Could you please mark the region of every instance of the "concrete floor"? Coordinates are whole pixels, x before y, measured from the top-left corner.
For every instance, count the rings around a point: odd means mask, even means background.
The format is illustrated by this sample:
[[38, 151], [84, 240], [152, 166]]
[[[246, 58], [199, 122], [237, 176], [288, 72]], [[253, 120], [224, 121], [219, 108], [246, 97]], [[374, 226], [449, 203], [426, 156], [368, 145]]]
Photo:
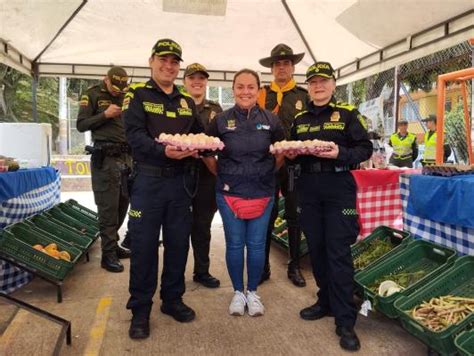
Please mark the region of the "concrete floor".
[[[211, 254], [211, 273], [221, 280], [221, 287], [214, 290], [206, 289], [192, 281], [192, 252], [189, 257], [186, 277], [187, 291], [184, 297], [185, 302], [196, 310], [197, 316], [195, 321], [184, 325], [159, 312], [159, 296], [155, 296], [155, 305], [151, 317], [151, 337], [143, 341], [130, 340], [127, 333], [131, 316], [125, 307], [128, 297], [129, 262], [125, 259], [126, 272], [118, 274], [109, 273], [100, 268], [100, 247], [98, 242], [92, 247], [90, 263], [80, 262], [64, 282], [63, 291], [64, 299], [62, 303], [57, 304], [55, 288], [42, 280], [36, 279], [12, 295], [18, 298], [71, 321], [73, 338], [71, 346], [63, 345], [61, 355], [232, 355], [247, 353], [258, 355], [340, 355], [345, 354], [338, 345], [338, 338], [334, 332], [334, 318], [326, 318], [316, 321], [305, 321], [299, 318], [299, 310], [315, 302], [315, 285], [307, 258], [303, 262], [303, 272], [309, 285], [305, 288], [294, 287], [286, 278], [286, 252], [275, 246], [271, 250], [272, 278], [258, 289], [266, 308], [265, 316], [257, 318], [228, 316], [227, 310], [232, 294], [232, 287], [227, 273], [224, 256], [225, 246], [221, 219], [217, 215], [213, 223]], [[0, 355], [50, 355], [58, 329], [56, 325], [21, 312], [14, 315], [10, 306], [0, 304], [0, 314], [6, 319], [12, 314], [13, 321], [9, 320], [9, 325], [4, 321], [4, 333], [0, 317]], [[367, 317], [359, 316], [356, 329], [363, 345], [358, 355], [426, 355], [427, 348], [402, 329], [399, 323], [388, 319], [381, 315], [372, 313]], [[91, 192], [62, 193], [62, 200], [73, 198], [87, 207], [95, 208]]]

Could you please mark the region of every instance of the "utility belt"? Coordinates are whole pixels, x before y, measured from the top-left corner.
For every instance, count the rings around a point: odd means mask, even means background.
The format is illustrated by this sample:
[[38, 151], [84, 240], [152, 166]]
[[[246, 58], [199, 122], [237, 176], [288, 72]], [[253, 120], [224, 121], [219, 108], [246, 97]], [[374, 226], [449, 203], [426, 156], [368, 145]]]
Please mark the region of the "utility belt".
[[401, 160], [411, 160], [412, 158], [412, 154], [402, 155], [398, 155], [394, 154], [393, 157], [394, 159]]
[[355, 166], [347, 165], [339, 165], [341, 166], [320, 162], [314, 162], [316, 163], [307, 164], [303, 164], [301, 167], [301, 172], [304, 173], [322, 173], [331, 172], [333, 173], [346, 172], [356, 168]]
[[121, 156], [124, 154], [130, 154], [131, 151], [129, 145], [125, 143], [118, 143], [107, 141], [95, 141], [94, 144], [94, 149], [97, 150], [102, 150], [104, 156], [117, 157]]
[[147, 176], [158, 177], [164, 177], [169, 178], [188, 173], [193, 173], [197, 170], [193, 166], [189, 165], [181, 166], [155, 166], [143, 163], [134, 162], [133, 171]]

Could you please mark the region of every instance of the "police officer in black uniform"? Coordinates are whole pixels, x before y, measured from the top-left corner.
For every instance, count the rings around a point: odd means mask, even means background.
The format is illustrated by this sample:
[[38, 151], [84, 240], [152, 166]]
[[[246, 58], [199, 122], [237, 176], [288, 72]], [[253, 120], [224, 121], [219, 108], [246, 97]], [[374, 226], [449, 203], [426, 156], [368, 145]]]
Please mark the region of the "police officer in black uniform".
[[[356, 185], [350, 170], [357, 167], [359, 163], [369, 159], [372, 153], [372, 145], [367, 135], [366, 124], [362, 116], [354, 106], [338, 102], [334, 99], [333, 94], [336, 86], [333, 68], [326, 62], [318, 62], [308, 68], [306, 75], [311, 102], [307, 104], [307, 110], [297, 114], [291, 130], [291, 137], [295, 140], [308, 140], [317, 139], [332, 142], [329, 151], [307, 156], [299, 156], [293, 161], [300, 167], [301, 173], [296, 184], [301, 226], [308, 243], [313, 271], [319, 289], [317, 303], [300, 311], [300, 316], [306, 320], [314, 320], [330, 315], [335, 315], [336, 334], [341, 337], [340, 346], [345, 349], [354, 351], [360, 349], [360, 342], [354, 331], [357, 313], [356, 307], [353, 301], [353, 276], [354, 272], [350, 246], [355, 242], [359, 232], [358, 217], [356, 211]], [[296, 157], [288, 156], [291, 160]]]
[[126, 184], [131, 164], [131, 158], [129, 154], [129, 148], [126, 142], [121, 108], [125, 90], [128, 84], [128, 75], [122, 67], [112, 67], [108, 72], [102, 83], [88, 89], [81, 97], [77, 123], [77, 128], [79, 132], [91, 131], [94, 144], [91, 160], [91, 178], [95, 201], [97, 206], [102, 252], [101, 266], [109, 272], [121, 272], [125, 269], [118, 258], [130, 258], [130, 252], [117, 245], [119, 238], [118, 232], [125, 218], [128, 209], [129, 201]]
[[181, 322], [187, 322], [195, 319], [195, 311], [183, 303], [182, 297], [185, 291], [185, 282], [184, 275], [189, 247], [189, 238], [192, 221], [191, 195], [195, 189], [192, 167], [195, 163], [196, 151], [181, 151], [172, 146], [164, 146], [156, 141], [160, 133], [178, 134], [197, 133], [203, 131], [198, 119], [193, 99], [186, 93], [175, 86], [174, 82], [179, 72], [182, 50], [178, 43], [170, 39], [159, 39], [154, 46], [149, 60], [152, 76], [148, 82], [132, 84], [124, 100], [123, 109], [127, 139], [131, 147], [134, 163], [130, 189], [131, 204], [128, 228], [131, 235], [130, 296], [127, 306], [133, 313], [129, 334], [132, 340], [149, 337], [149, 317], [152, 306], [152, 299], [157, 288], [158, 270], [158, 251], [160, 228], [163, 232], [164, 256], [160, 296], [162, 300], [161, 311]]
[[[215, 198], [215, 190], [216, 178], [208, 169], [203, 162], [199, 162], [199, 175], [198, 186], [196, 195], [193, 199], [193, 222], [191, 234], [191, 241], [193, 249], [194, 263], [194, 273], [193, 280], [208, 288], [216, 288], [220, 286], [220, 281], [209, 273], [210, 261], [209, 257], [211, 234], [211, 226], [213, 218], [217, 209]], [[204, 66], [198, 63], [192, 63], [186, 67], [183, 81], [185, 89], [192, 97], [195, 103], [201, 124], [206, 131], [211, 122], [218, 113], [222, 112], [221, 106], [217, 103], [206, 99], [205, 97], [209, 74]]]

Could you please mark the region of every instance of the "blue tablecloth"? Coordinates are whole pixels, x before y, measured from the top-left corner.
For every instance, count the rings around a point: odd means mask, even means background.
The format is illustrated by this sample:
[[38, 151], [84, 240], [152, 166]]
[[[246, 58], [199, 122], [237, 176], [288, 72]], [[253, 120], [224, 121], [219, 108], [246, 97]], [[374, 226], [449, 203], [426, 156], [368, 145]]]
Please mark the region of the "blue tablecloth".
[[[419, 216], [409, 213], [408, 208], [411, 192], [411, 178], [415, 176], [403, 174], [400, 177], [400, 190], [403, 208], [403, 214], [404, 230], [410, 232], [414, 237], [429, 240], [435, 243], [456, 249], [462, 255], [470, 255], [474, 256], [474, 228], [458, 225], [445, 223], [423, 218]], [[432, 210], [437, 208], [445, 202], [439, 198]], [[459, 212], [452, 210], [450, 214], [455, 215]]]
[[409, 214], [418, 216], [422, 218], [453, 225], [474, 228], [474, 175], [466, 175], [450, 177], [443, 177], [420, 175], [414, 175], [410, 177], [410, 191], [407, 208]]
[[[16, 172], [0, 173], [0, 230], [8, 225], [21, 221], [29, 216], [37, 214], [52, 207], [60, 202], [60, 175], [53, 167], [45, 167], [44, 168], [34, 169], [20, 170]], [[0, 260], [0, 291], [10, 293], [19, 288], [30, 281], [32, 277], [31, 274]]]

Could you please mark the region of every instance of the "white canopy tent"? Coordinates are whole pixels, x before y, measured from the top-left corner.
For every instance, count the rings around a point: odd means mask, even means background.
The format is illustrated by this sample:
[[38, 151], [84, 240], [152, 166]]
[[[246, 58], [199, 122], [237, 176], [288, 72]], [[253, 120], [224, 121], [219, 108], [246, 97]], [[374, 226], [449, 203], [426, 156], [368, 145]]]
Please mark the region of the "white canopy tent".
[[192, 62], [202, 62], [210, 71], [215, 86], [232, 80], [232, 72], [248, 67], [262, 71], [263, 81], [268, 80], [268, 69], [259, 66], [258, 59], [269, 56], [271, 49], [278, 43], [287, 43], [296, 52], [306, 52], [304, 59], [296, 68], [297, 80], [302, 83], [305, 69], [317, 59], [329, 61], [338, 69], [339, 84], [349, 82], [453, 45], [474, 37], [474, 0], [204, 0], [0, 0], [0, 61], [31, 74], [76, 77], [102, 77], [110, 65], [123, 65], [136, 81], [150, 76], [147, 61], [152, 47], [158, 38], [171, 37], [183, 46], [184, 66]]

